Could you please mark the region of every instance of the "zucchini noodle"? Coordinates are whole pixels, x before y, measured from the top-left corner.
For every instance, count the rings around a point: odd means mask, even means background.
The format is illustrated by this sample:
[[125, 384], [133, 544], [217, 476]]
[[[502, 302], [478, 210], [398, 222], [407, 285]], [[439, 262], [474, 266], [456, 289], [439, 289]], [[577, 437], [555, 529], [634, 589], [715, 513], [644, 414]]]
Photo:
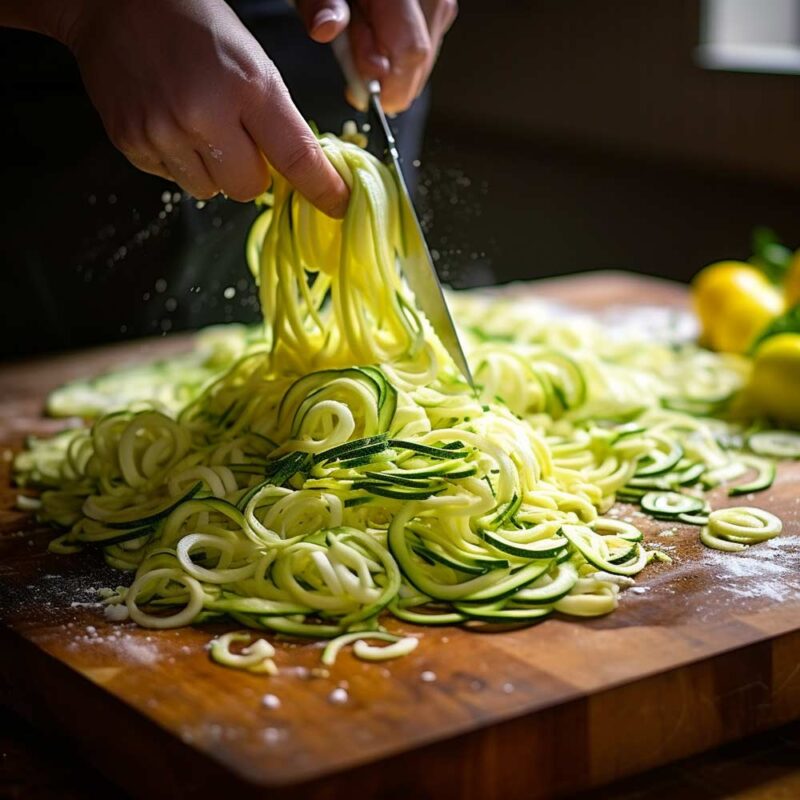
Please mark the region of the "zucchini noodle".
[[[698, 489], [757, 472], [750, 485], [765, 483], [758, 462], [741, 462], [741, 428], [703, 415], [719, 412], [746, 378], [747, 363], [684, 346], [612, 340], [588, 320], [557, 323], [506, 303], [456, 299], [481, 397], [473, 396], [415, 304], [399, 273], [407, 226], [392, 176], [380, 162], [356, 145], [325, 134], [321, 147], [351, 188], [350, 206], [343, 222], [326, 218], [276, 174], [272, 205], [256, 220], [247, 243], [248, 260], [259, 284], [265, 331], [236, 328], [211, 366], [197, 355], [181, 357], [195, 372], [159, 377], [156, 396], [145, 394], [138, 371], [132, 384], [143, 393], [134, 403], [124, 373], [104, 377], [107, 393], [78, 383], [51, 397], [50, 409], [99, 415], [91, 427], [69, 430], [48, 440], [33, 440], [16, 461], [17, 483], [42, 488], [40, 517], [65, 530], [51, 546], [62, 553], [101, 546], [109, 565], [134, 573], [132, 584], [105, 597], [107, 605], [125, 604], [133, 621], [148, 628], [168, 628], [226, 618], [240, 626], [296, 636], [331, 639], [322, 660], [331, 664], [342, 646], [353, 643], [355, 656], [372, 661], [409, 653], [418, 640], [383, 632], [380, 621], [390, 616], [415, 625], [535, 623], [556, 612], [578, 618], [608, 614], [651, 559], [669, 560], [647, 548], [637, 527], [604, 515], [618, 498], [637, 503], [655, 517], [701, 525], [730, 544], [764, 537], [743, 516], [722, 518], [747, 530], [723, 531]], [[273, 671], [272, 648], [263, 638], [236, 655], [229, 648], [241, 635], [229, 633], [212, 643], [212, 657], [224, 665]], [[389, 642], [383, 649], [367, 644], [370, 639]]]
[[262, 638], [257, 639], [243, 648], [238, 654], [231, 650], [231, 645], [235, 642], [250, 642], [252, 637], [251, 633], [243, 631], [226, 633], [212, 640], [209, 646], [210, 659], [223, 666], [255, 673], [277, 674], [277, 668], [272, 658], [275, 654], [275, 649], [269, 642]]
[[754, 507], [732, 507], [711, 512], [708, 519], [708, 524], [702, 528], [700, 536], [702, 543], [711, 548], [731, 552], [739, 552], [754, 544], [773, 538], [782, 532], [782, 521], [769, 512]]

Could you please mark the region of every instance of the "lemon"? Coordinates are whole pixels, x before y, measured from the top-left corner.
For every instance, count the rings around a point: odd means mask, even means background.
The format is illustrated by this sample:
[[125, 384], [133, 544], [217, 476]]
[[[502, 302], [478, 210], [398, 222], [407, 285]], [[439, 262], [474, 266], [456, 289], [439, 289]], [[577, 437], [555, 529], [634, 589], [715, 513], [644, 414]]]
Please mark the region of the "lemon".
[[800, 333], [783, 333], [768, 338], [759, 346], [754, 356], [753, 370], [747, 391], [750, 398], [759, 411], [771, 417], [779, 423], [800, 427]]
[[757, 268], [743, 262], [723, 261], [711, 265], [702, 270], [695, 278], [692, 285], [692, 294], [695, 310], [701, 322], [703, 343], [713, 349], [727, 352], [744, 353], [756, 335], [776, 316], [784, 311], [784, 301], [780, 293]]

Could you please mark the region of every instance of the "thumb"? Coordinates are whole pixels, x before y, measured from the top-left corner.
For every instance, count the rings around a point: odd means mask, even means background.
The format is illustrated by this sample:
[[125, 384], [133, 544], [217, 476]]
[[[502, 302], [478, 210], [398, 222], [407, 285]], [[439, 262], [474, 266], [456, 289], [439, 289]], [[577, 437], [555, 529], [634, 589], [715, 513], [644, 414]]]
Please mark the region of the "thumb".
[[309, 36], [314, 40], [320, 43], [329, 43], [347, 27], [350, 19], [350, 9], [346, 0], [297, 0], [296, 5]]

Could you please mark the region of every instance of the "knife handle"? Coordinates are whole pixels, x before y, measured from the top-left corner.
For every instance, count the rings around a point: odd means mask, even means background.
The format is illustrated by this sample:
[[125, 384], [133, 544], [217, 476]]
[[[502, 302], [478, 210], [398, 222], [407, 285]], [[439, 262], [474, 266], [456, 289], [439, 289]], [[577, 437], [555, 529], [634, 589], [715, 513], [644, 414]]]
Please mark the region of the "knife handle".
[[380, 94], [380, 83], [376, 80], [365, 81], [358, 71], [354, 61], [348, 31], [344, 30], [331, 43], [332, 50], [341, 68], [351, 94], [351, 98], [356, 108], [361, 111], [366, 111], [368, 107], [370, 94]]

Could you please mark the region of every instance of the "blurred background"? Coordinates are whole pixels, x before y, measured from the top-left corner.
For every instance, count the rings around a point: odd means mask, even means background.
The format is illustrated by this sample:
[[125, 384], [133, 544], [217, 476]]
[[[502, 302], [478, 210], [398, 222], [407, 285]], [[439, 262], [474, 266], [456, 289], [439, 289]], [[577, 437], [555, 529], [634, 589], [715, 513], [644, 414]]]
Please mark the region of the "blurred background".
[[[791, 246], [800, 245], [800, 0], [492, 0], [460, 0], [460, 16], [447, 38], [428, 95], [410, 112], [417, 122], [428, 115], [421, 153], [411, 125], [400, 123], [409, 171], [416, 172], [418, 204], [442, 278], [459, 288], [614, 267], [684, 280], [710, 261], [748, 256], [752, 228], [766, 224]], [[243, 260], [244, 237], [256, 209], [220, 199], [201, 207], [165, 181], [137, 173], [108, 143], [69, 54], [61, 46], [33, 34], [0, 30], [0, 91], [4, 189], [0, 217], [0, 356], [9, 357], [173, 331], [218, 322], [259, 318], [255, 290]], [[259, 13], [255, 2], [241, 10], [281, 70], [302, 111], [325, 127], [335, 128], [351, 114], [341, 105], [342, 78], [327, 48], [309, 42], [288, 9]]]

